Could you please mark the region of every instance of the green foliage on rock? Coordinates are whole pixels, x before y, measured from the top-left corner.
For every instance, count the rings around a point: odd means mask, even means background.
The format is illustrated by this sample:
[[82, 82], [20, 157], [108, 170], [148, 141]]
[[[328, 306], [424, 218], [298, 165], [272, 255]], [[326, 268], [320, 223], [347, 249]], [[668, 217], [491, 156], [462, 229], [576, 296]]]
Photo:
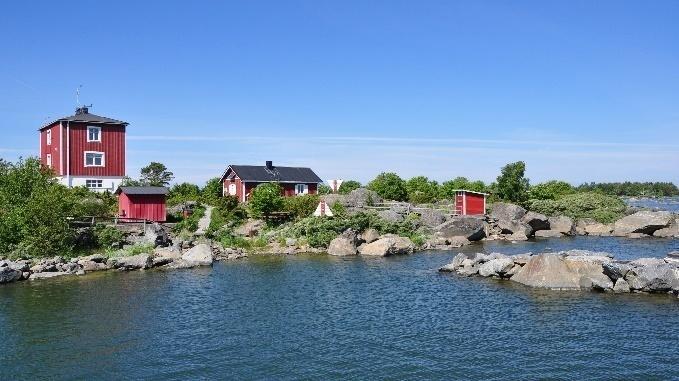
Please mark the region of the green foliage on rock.
[[282, 195], [282, 189], [278, 183], [265, 183], [259, 185], [253, 189], [251, 197], [249, 201], [249, 208], [251, 216], [258, 218], [264, 218], [273, 213], [282, 211], [284, 206], [284, 201]]
[[408, 195], [408, 200], [412, 203], [418, 204], [431, 203], [435, 202], [437, 200], [439, 193], [439, 184], [435, 181], [430, 181], [426, 176], [418, 176], [410, 179], [406, 182], [406, 187]]
[[408, 198], [408, 193], [405, 181], [396, 174], [390, 172], [386, 173], [384, 172], [380, 174], [368, 184], [368, 189], [375, 191], [379, 196], [386, 200], [401, 201], [406, 201]]
[[516, 162], [505, 165], [501, 170], [501, 174], [497, 178], [497, 182], [495, 186], [495, 192], [500, 199], [511, 202], [522, 203], [526, 201], [528, 197], [529, 183], [529, 179], [525, 178], [525, 163], [521, 161]]
[[284, 198], [284, 203], [283, 210], [291, 214], [292, 218], [303, 218], [311, 216], [317, 207], [320, 201], [320, 197], [317, 195], [300, 195], [293, 197], [288, 197]]
[[529, 194], [529, 199], [544, 200], [555, 200], [565, 195], [571, 194], [576, 192], [575, 188], [570, 184], [564, 181], [554, 180], [544, 182], [530, 187]]
[[361, 183], [357, 181], [353, 180], [346, 180], [348, 181], [343, 181], [338, 190], [338, 193], [343, 194], [347, 194], [354, 190], [359, 188], [361, 187]]
[[626, 204], [619, 197], [606, 195], [594, 192], [589, 192], [585, 193], [578, 193], [566, 195], [556, 200], [533, 200], [529, 201], [527, 206], [529, 210], [544, 214], [550, 216], [557, 216], [561, 215], [573, 218], [592, 218], [603, 223], [610, 223], [622, 217], [626, 209]]

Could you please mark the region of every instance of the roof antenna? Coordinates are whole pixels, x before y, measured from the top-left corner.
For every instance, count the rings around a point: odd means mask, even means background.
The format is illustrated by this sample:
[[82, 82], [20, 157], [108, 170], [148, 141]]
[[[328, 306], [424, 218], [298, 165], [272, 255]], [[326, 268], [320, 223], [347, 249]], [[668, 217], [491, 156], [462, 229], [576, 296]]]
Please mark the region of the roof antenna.
[[76, 90], [76, 97], [77, 107], [80, 107], [80, 99], [79, 101], [80, 90], [82, 87], [82, 85], [79, 85]]

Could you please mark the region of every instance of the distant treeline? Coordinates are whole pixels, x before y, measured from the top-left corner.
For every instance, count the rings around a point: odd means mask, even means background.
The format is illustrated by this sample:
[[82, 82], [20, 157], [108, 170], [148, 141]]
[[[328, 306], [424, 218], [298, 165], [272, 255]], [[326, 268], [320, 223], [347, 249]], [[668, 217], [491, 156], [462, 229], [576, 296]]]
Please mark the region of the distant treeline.
[[641, 196], [654, 197], [679, 196], [679, 188], [674, 184], [670, 182], [626, 182], [600, 183], [592, 182], [583, 184], [577, 187], [578, 191], [586, 192], [593, 191], [611, 195], [639, 197]]

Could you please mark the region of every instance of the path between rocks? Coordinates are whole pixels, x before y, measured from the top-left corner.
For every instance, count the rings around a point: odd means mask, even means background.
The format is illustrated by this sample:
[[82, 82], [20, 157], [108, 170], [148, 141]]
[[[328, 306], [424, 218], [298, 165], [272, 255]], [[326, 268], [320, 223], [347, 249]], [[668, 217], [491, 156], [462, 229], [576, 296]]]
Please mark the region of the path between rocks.
[[197, 235], [204, 235], [209, 226], [211, 220], [211, 216], [213, 208], [212, 206], [206, 206], [205, 214], [204, 215], [198, 222], [198, 228], [195, 233]]

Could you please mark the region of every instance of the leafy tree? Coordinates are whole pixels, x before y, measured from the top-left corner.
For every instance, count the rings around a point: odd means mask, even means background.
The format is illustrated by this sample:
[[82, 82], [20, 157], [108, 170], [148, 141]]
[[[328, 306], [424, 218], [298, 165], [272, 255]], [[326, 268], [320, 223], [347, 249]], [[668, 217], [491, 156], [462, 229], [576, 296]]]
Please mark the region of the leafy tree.
[[298, 218], [303, 218], [311, 216], [317, 207], [319, 203], [320, 199], [319, 195], [298, 195], [300, 196], [290, 197], [284, 198], [284, 210], [290, 213], [293, 217]]
[[197, 185], [185, 182], [184, 183], [174, 184], [170, 189], [167, 198], [169, 205], [176, 205], [183, 202], [190, 201], [198, 201], [200, 196], [200, 189]]
[[205, 185], [201, 190], [201, 195], [204, 201], [210, 203], [214, 203], [218, 198], [222, 197], [223, 193], [223, 183], [219, 177], [215, 177], [208, 180]]
[[525, 163], [521, 161], [516, 162], [505, 165], [501, 170], [501, 174], [497, 177], [496, 192], [500, 199], [507, 201], [521, 203], [527, 200], [529, 185], [529, 179], [525, 178]]
[[255, 217], [261, 218], [269, 215], [274, 212], [282, 211], [284, 206], [284, 201], [282, 195], [282, 189], [278, 183], [263, 183], [253, 189], [249, 202], [250, 213]]
[[338, 189], [338, 193], [343, 194], [347, 194], [356, 189], [360, 188], [361, 186], [360, 182], [353, 180], [348, 180], [343, 182], [342, 183]]
[[593, 182], [583, 184], [577, 187], [577, 190], [583, 192], [593, 191], [611, 195], [624, 196], [641, 196], [652, 197], [675, 196], [679, 196], [679, 188], [674, 184], [670, 182], [628, 182], [604, 183], [597, 183]]
[[409, 179], [406, 183], [406, 185], [409, 201], [416, 204], [429, 203], [436, 201], [439, 191], [439, 184], [435, 181], [430, 181], [426, 176], [419, 176]]
[[323, 184], [319, 184], [318, 187], [317, 193], [320, 195], [330, 194], [332, 191], [332, 189], [327, 185]]
[[566, 182], [557, 180], [552, 180], [546, 182], [535, 185], [530, 187], [529, 195], [531, 199], [546, 200], [555, 200], [565, 195], [575, 193], [574, 187], [570, 184]]
[[387, 200], [400, 201], [406, 201], [408, 198], [408, 194], [406, 186], [406, 182], [394, 173], [385, 173], [381, 173], [373, 180], [368, 185], [368, 189], [375, 191], [379, 196]]
[[124, 176], [121, 182], [121, 186], [127, 186], [131, 187], [138, 186], [143, 186], [142, 182], [138, 180], [133, 179], [127, 176]]
[[151, 162], [149, 165], [141, 169], [141, 182], [146, 185], [151, 186], [168, 186], [170, 182], [175, 178], [172, 172], [168, 171], [167, 167], [163, 164], [158, 162]]
[[455, 179], [447, 181], [442, 183], [440, 187], [439, 196], [442, 198], [453, 199], [455, 195], [455, 191], [460, 190], [466, 190], [478, 192], [488, 192], [488, 188], [484, 182], [479, 180], [475, 181], [470, 181], [465, 177], [456, 177]]

